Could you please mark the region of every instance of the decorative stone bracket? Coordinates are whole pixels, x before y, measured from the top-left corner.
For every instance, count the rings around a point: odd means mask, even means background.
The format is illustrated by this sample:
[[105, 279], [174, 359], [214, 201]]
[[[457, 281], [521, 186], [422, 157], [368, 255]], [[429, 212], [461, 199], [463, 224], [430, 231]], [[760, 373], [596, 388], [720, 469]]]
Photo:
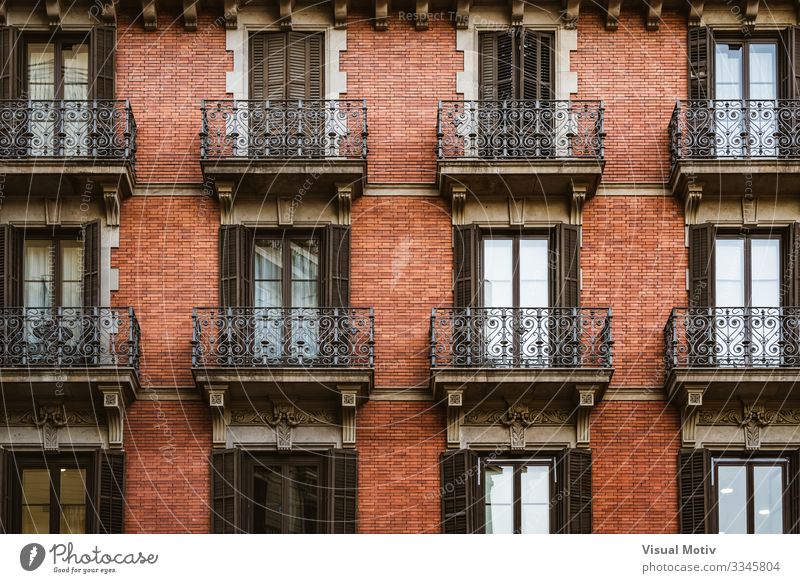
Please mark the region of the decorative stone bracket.
[[221, 225], [234, 225], [233, 220], [234, 190], [235, 184], [229, 181], [217, 181], [215, 186], [220, 206], [220, 219]]
[[702, 406], [704, 389], [701, 387], [687, 387], [685, 393], [685, 400], [681, 408], [681, 439], [683, 447], [691, 448], [695, 447], [696, 441], [696, 429], [699, 417], [699, 407]]
[[[93, 410], [67, 410], [63, 404], [51, 404], [45, 405], [35, 404], [33, 410], [21, 411], [17, 410], [7, 411], [0, 409], [0, 426], [9, 427], [13, 426], [38, 428], [40, 432], [42, 448], [47, 451], [58, 451], [60, 447], [59, 430], [65, 427], [97, 427], [98, 423]], [[121, 422], [124, 411], [122, 397], [119, 393], [118, 409], [120, 422], [112, 428], [115, 421], [113, 412], [108, 416], [109, 428], [109, 441], [112, 447], [122, 447], [122, 429]], [[118, 387], [114, 387], [114, 391], [119, 392]]]
[[464, 225], [466, 218], [465, 216], [467, 191], [463, 185], [451, 185], [451, 215], [452, 225], [455, 226]]
[[800, 409], [769, 409], [763, 405], [753, 404], [749, 405], [743, 402], [740, 409], [710, 410], [706, 409], [699, 411], [697, 423], [701, 425], [719, 426], [726, 425], [740, 427], [743, 432], [745, 448], [749, 450], [758, 450], [761, 446], [762, 429], [774, 425], [800, 426]]
[[99, 386], [98, 389], [101, 393], [103, 397], [103, 406], [106, 412], [108, 427], [108, 433], [109, 447], [113, 449], [119, 449], [123, 448], [124, 432], [125, 406], [122, 393], [119, 387], [113, 386]]
[[102, 184], [103, 197], [106, 213], [106, 222], [109, 227], [118, 227], [120, 224], [120, 200], [118, 185]]
[[571, 188], [572, 188], [570, 202], [570, 222], [574, 225], [582, 226], [583, 209], [587, 196], [588, 187], [584, 184], [580, 184], [572, 183]]
[[460, 432], [461, 434], [461, 425], [463, 421], [463, 390], [459, 389], [446, 389], [447, 405], [447, 448], [459, 448], [461, 441]]
[[699, 182], [694, 182], [687, 185], [684, 195], [684, 203], [685, 223], [687, 226], [697, 224], [697, 219], [699, 208], [703, 193], [703, 184]]
[[598, 391], [598, 387], [593, 386], [586, 386], [578, 387], [578, 405], [576, 415], [576, 446], [582, 448], [588, 448], [590, 445], [590, 415], [595, 403], [595, 397]]

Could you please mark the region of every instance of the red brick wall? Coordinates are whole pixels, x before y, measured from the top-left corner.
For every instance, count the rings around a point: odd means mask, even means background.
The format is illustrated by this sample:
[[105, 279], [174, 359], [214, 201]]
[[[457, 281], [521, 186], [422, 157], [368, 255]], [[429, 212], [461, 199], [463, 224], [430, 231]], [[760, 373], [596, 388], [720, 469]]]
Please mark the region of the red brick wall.
[[398, 12], [389, 16], [389, 32], [375, 32], [371, 15], [363, 13], [350, 13], [348, 20], [347, 51], [340, 55], [340, 70], [347, 72], [347, 98], [356, 99], [366, 98], [368, 110], [369, 178], [370, 182], [435, 182], [437, 100], [456, 99], [456, 72], [463, 70], [463, 54], [456, 51], [456, 32], [453, 23], [446, 19], [430, 20], [428, 31], [415, 31], [413, 20], [401, 20]]
[[359, 489], [358, 509], [359, 531], [363, 533], [440, 533], [441, 511], [439, 492], [440, 483], [439, 456], [445, 447], [443, 409], [429, 402], [373, 402], [368, 403], [358, 410], [357, 445], [359, 453]]
[[214, 22], [218, 15], [200, 14], [197, 32], [186, 32], [181, 16], [159, 10], [158, 32], [145, 32], [141, 20], [133, 21], [137, 13], [120, 13], [118, 20], [116, 83], [117, 98], [130, 100], [137, 126], [137, 178], [139, 182], [202, 182], [199, 160], [199, 135], [201, 128], [200, 103], [202, 99], [225, 99], [225, 72], [233, 70], [232, 55], [225, 50], [225, 28]]
[[354, 204], [352, 212], [351, 303], [355, 306], [373, 306], [375, 314], [375, 356], [376, 362], [375, 385], [379, 387], [405, 387], [426, 388], [428, 384], [430, 315], [432, 307], [452, 305], [452, 275], [451, 223], [448, 206], [441, 198], [372, 196], [359, 198]]
[[679, 414], [673, 406], [661, 401], [606, 401], [598, 404], [591, 415], [591, 439], [593, 455], [593, 530], [599, 533], [676, 533], [678, 529], [678, 489], [677, 482], [678, 454], [680, 447], [680, 429]]
[[125, 434], [126, 466], [126, 498], [125, 533], [207, 533], [210, 529], [209, 490], [209, 468], [208, 459], [211, 449], [211, 425], [207, 406], [200, 401], [188, 402], [140, 400], [132, 404], [127, 411]]
[[687, 89], [686, 38], [687, 23], [685, 14], [664, 9], [659, 31], [645, 31], [643, 11], [639, 8], [625, 8], [621, 11], [619, 28], [615, 33], [604, 30], [605, 14], [596, 9], [582, 7], [578, 27], [578, 51], [571, 54], [571, 69], [578, 72], [578, 99], [601, 99], [605, 101], [606, 161], [604, 181], [666, 182], [669, 174], [668, 123], [677, 98], [686, 98]]

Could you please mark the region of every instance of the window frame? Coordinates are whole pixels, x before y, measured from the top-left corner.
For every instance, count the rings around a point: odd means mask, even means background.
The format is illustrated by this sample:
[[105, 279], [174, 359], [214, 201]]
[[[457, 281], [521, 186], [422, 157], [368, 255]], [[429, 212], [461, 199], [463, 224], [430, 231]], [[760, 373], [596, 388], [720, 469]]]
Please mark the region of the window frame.
[[81, 248], [80, 282], [81, 286], [81, 304], [85, 304], [85, 291], [83, 287], [83, 276], [85, 269], [84, 244], [81, 229], [60, 228], [48, 230], [34, 229], [25, 231], [23, 239], [22, 259], [20, 263], [20, 280], [22, 288], [22, 305], [27, 308], [43, 308], [47, 306], [25, 306], [25, 284], [29, 280], [25, 279], [27, 241], [48, 241], [54, 251], [51, 272], [53, 290], [51, 307], [82, 307], [80, 306], [68, 306], [62, 305], [63, 296], [62, 289], [64, 268], [62, 258], [63, 242], [77, 242]]
[[525, 466], [546, 466], [549, 470], [548, 516], [549, 520], [548, 529], [548, 534], [555, 534], [558, 529], [558, 507], [554, 502], [554, 498], [557, 486], [557, 456], [533, 455], [520, 455], [508, 454], [495, 457], [491, 455], [479, 457], [478, 468], [478, 515], [481, 532], [486, 533], [487, 518], [486, 497], [486, 483], [485, 468], [491, 464], [514, 466], [513, 485], [513, 534], [522, 534], [521, 468]]
[[776, 52], [776, 67], [774, 72], [776, 85], [776, 96], [780, 100], [780, 72], [781, 64], [780, 37], [777, 32], [765, 31], [754, 31], [746, 36], [729, 31], [722, 31], [718, 33], [714, 31], [713, 42], [711, 73], [712, 72], [711, 94], [716, 101], [716, 90], [717, 67], [716, 52], [717, 44], [737, 44], [742, 45], [742, 90], [743, 100], [750, 100], [749, 91], [749, 52], [748, 47], [752, 44], [774, 44]]
[[[289, 83], [289, 40], [290, 34], [298, 34], [308, 37], [316, 35], [320, 38], [321, 54], [319, 70], [320, 88], [320, 99], [325, 101], [326, 91], [325, 87], [327, 63], [326, 53], [327, 47], [327, 35], [324, 29], [318, 30], [264, 30], [250, 31], [247, 36], [248, 52], [252, 46], [252, 38], [263, 34], [265, 46], [269, 45], [267, 40], [268, 36], [284, 36], [284, 61], [283, 97], [279, 99], [270, 99], [267, 89], [268, 82], [265, 78], [264, 97], [263, 101], [298, 101], [289, 98], [286, 94]], [[254, 87], [253, 70], [252, 61], [248, 60], [247, 75], [248, 99], [253, 100]], [[269, 55], [265, 53], [265, 58], [262, 66], [267, 68]], [[305, 75], [308, 76], [310, 63], [306, 61]], [[315, 99], [306, 97], [302, 100], [312, 101]]]
[[23, 63], [22, 78], [23, 87], [26, 95], [30, 95], [29, 86], [29, 53], [28, 48], [30, 44], [43, 43], [54, 45], [54, 100], [62, 100], [64, 89], [63, 62], [62, 54], [64, 49], [64, 45], [73, 44], [81, 44], [86, 45], [88, 53], [87, 86], [87, 94], [91, 96], [91, 89], [93, 76], [91, 36], [91, 30], [84, 33], [74, 32], [54, 35], [41, 33], [24, 33], [22, 38], [23, 44], [22, 59]]
[[747, 520], [747, 534], [754, 534], [755, 512], [753, 481], [753, 467], [782, 467], [782, 524], [783, 534], [788, 533], [791, 520], [791, 501], [789, 497], [789, 485], [791, 465], [790, 458], [783, 452], [760, 452], [748, 455], [744, 452], [737, 452], [711, 453], [711, 495], [714, 523], [713, 532], [719, 534], [719, 515], [718, 470], [720, 466], [740, 467], [744, 465], [746, 474]]
[[[789, 260], [789, 233], [785, 230], [779, 231], [775, 229], [756, 229], [740, 228], [736, 229], [721, 227], [716, 230], [714, 241], [714, 263], [716, 259], [716, 244], [718, 240], [744, 240], [744, 307], [761, 307], [751, 305], [752, 297], [752, 247], [751, 243], [753, 239], [776, 240], [780, 241], [779, 258], [780, 263], [779, 282], [779, 296], [781, 307], [786, 305], [788, 291], [785, 276]], [[715, 294], [714, 303], [716, 304], [717, 287], [716, 270], [714, 270], [714, 286]]]
[[[520, 24], [516, 24], [495, 29], [479, 30], [476, 39], [478, 65], [477, 69], [478, 95], [484, 95], [484, 87], [480, 84], [485, 74], [483, 69], [484, 55], [481, 49], [482, 45], [480, 36], [501, 34], [511, 37], [511, 97], [506, 100], [513, 101], [539, 101], [540, 99], [527, 99], [523, 97], [525, 86], [524, 41], [526, 32], [537, 34], [552, 34], [551, 61], [549, 69], [551, 100], [557, 99], [557, 80], [558, 60], [557, 29]], [[498, 63], [500, 60], [499, 55], [497, 55]], [[503, 98], [497, 101], [505, 101]]]
[[488, 233], [480, 228], [478, 232], [479, 274], [479, 299], [481, 307], [486, 307], [484, 286], [485, 282], [485, 269], [484, 240], [512, 240], [512, 305], [504, 307], [516, 309], [520, 309], [520, 240], [543, 240], [547, 242], [548, 270], [548, 305], [544, 309], [554, 307], [553, 286], [555, 271], [551, 230], [545, 229], [527, 229], [523, 231], [511, 229], [491, 229]]
[[22, 500], [22, 472], [26, 469], [47, 469], [50, 474], [50, 532], [41, 534], [60, 534], [60, 524], [61, 508], [57, 489], [60, 484], [60, 470], [57, 473], [53, 480], [53, 467], [57, 470], [66, 467], [72, 469], [86, 469], [85, 490], [85, 533], [90, 534], [94, 532], [93, 520], [94, 516], [94, 488], [96, 473], [93, 456], [86, 452], [78, 452], [58, 454], [40, 454], [29, 452], [11, 452], [10, 504], [9, 513], [11, 532], [21, 533], [23, 515]]
[[[282, 299], [281, 306], [276, 306], [266, 309], [292, 309], [298, 307], [286, 302], [292, 298], [291, 289], [292, 285], [291, 268], [291, 245], [282, 243], [300, 240], [315, 240], [319, 249], [317, 271], [317, 308], [323, 305], [324, 292], [323, 287], [324, 252], [323, 248], [324, 240], [321, 230], [307, 229], [286, 229], [282, 230], [266, 229], [256, 229], [253, 236], [252, 271], [253, 282], [252, 303], [253, 307], [266, 308], [265, 306], [255, 306], [255, 301], [257, 284], [261, 281], [275, 281], [256, 279], [256, 264], [257, 258], [256, 249], [261, 241], [274, 240], [280, 240], [282, 244], [281, 255], [283, 264], [281, 276], [281, 287]], [[315, 309], [313, 308], [299, 308], [303, 309]]]

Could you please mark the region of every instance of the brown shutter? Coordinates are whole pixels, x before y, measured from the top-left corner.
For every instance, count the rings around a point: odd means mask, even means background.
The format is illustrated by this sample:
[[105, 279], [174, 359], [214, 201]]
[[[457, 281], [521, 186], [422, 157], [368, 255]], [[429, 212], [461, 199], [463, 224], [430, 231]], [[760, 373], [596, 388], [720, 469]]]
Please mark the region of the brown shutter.
[[323, 37], [318, 33], [304, 33], [290, 32], [288, 35], [287, 68], [288, 75], [287, 82], [286, 99], [322, 99]]
[[479, 490], [480, 470], [480, 461], [476, 453], [466, 449], [443, 453], [440, 460], [441, 478], [442, 513], [442, 532], [446, 534], [469, 534], [481, 531]]
[[287, 99], [287, 61], [288, 45], [287, 47], [288, 35], [285, 33], [266, 33], [265, 78], [266, 85], [264, 91], [266, 99], [274, 99], [278, 100]]
[[262, 33], [250, 34], [249, 41], [249, 99], [254, 100], [261, 100], [265, 99], [266, 78], [266, 34]]
[[795, 222], [790, 225], [786, 233], [785, 240], [781, 242], [785, 250], [784, 254], [785, 258], [785, 281], [782, 282], [781, 302], [783, 306], [795, 306], [800, 300], [800, 266], [797, 261], [800, 261], [800, 222]]
[[796, 99], [800, 98], [800, 27], [796, 26], [790, 26], [781, 32], [781, 38], [779, 44], [779, 99]]
[[550, 32], [535, 31], [522, 29], [522, 38], [521, 64], [520, 69], [522, 77], [520, 98], [527, 100], [553, 100], [554, 56], [554, 34]]
[[551, 230], [550, 245], [550, 254], [553, 259], [551, 263], [554, 272], [553, 283], [553, 305], [559, 307], [578, 307], [580, 303], [580, 226], [561, 223]]
[[0, 30], [0, 99], [13, 99], [22, 97], [23, 93], [22, 82], [23, 78], [20, 33], [16, 27], [2, 26]]
[[557, 533], [564, 534], [592, 534], [592, 456], [590, 450], [569, 448], [562, 451], [556, 462], [556, 472], [557, 480], [555, 497], [559, 505], [557, 510], [558, 520]]
[[350, 287], [350, 268], [351, 244], [350, 225], [328, 225], [325, 230], [325, 239], [324, 243], [325, 261], [323, 266], [325, 291], [323, 299], [326, 307], [348, 307], [350, 303], [349, 295]]
[[93, 27], [91, 34], [90, 45], [93, 81], [90, 90], [90, 95], [95, 99], [115, 99], [115, 63], [116, 31], [115, 27]]
[[212, 534], [229, 534], [242, 532], [240, 525], [241, 516], [240, 505], [242, 500], [240, 479], [241, 475], [241, 456], [238, 448], [212, 451], [210, 467], [211, 475], [212, 525]]
[[478, 299], [480, 272], [480, 256], [478, 230], [475, 225], [454, 227], [453, 233], [454, 239], [454, 307], [467, 307], [476, 306]]
[[96, 484], [95, 501], [96, 523], [95, 532], [99, 534], [124, 534], [125, 488], [125, 455], [123, 451], [105, 450], [97, 450], [95, 457], [95, 464]]
[[253, 303], [253, 230], [239, 225], [224, 225], [219, 229], [220, 292], [220, 305], [230, 307], [250, 307]]
[[479, 66], [479, 100], [506, 100], [515, 98], [515, 40], [515, 34], [512, 30], [506, 31], [479, 33], [479, 49], [480, 53]]
[[0, 307], [18, 307], [22, 305], [22, 296], [21, 281], [24, 241], [22, 231], [10, 225], [1, 225], [0, 230]]
[[83, 225], [82, 233], [83, 245], [83, 306], [96, 307], [100, 305], [101, 288], [100, 265], [101, 242], [100, 241], [100, 222], [96, 220]]
[[789, 506], [788, 510], [789, 514], [787, 533], [794, 534], [800, 534], [800, 450], [795, 450], [789, 454], [789, 462], [788, 492]]
[[713, 62], [714, 41], [711, 29], [704, 27], [691, 27], [688, 32], [689, 81], [689, 100], [700, 100], [713, 98], [712, 82]]
[[680, 500], [679, 513], [681, 534], [708, 534], [714, 531], [710, 528], [711, 507], [709, 503], [711, 495], [711, 485], [710, 474], [711, 470], [710, 457], [708, 450], [703, 449], [683, 450], [679, 456], [679, 492]]
[[7, 534], [10, 530], [9, 521], [10, 503], [9, 505], [10, 487], [9, 482], [11, 473], [10, 464], [11, 453], [0, 446], [0, 534]]
[[330, 449], [328, 453], [327, 466], [327, 490], [328, 494], [327, 513], [327, 532], [333, 534], [355, 534], [357, 530], [358, 454], [352, 450]]
[[691, 307], [709, 307], [714, 305], [714, 282], [713, 263], [714, 243], [716, 235], [716, 228], [710, 224], [689, 226], [689, 276], [690, 280], [689, 303]]

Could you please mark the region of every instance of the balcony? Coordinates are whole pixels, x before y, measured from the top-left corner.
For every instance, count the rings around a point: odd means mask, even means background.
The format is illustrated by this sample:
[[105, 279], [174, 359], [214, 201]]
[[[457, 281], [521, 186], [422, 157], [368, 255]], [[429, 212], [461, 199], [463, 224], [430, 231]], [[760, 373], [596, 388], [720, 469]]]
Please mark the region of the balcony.
[[202, 102], [201, 161], [204, 173], [218, 182], [233, 183], [233, 189], [249, 192], [294, 192], [305, 183], [305, 194], [331, 195], [338, 183], [353, 184], [359, 195], [366, 174], [367, 138], [367, 113], [365, 100], [272, 100], [262, 101], [225, 100]]
[[604, 107], [601, 101], [443, 101], [439, 103], [438, 120], [438, 176], [440, 192], [449, 196], [453, 186], [462, 186], [478, 197], [490, 196], [499, 192], [530, 195], [563, 195], [572, 191], [573, 186], [583, 188], [589, 196], [593, 194], [601, 178], [604, 162]]
[[699, 400], [726, 401], [733, 399], [775, 399], [782, 402], [786, 399], [800, 397], [797, 381], [800, 370], [800, 308], [796, 307], [682, 307], [673, 309], [664, 330], [665, 362], [667, 373], [666, 389], [670, 398], [677, 396], [680, 401], [686, 402], [690, 393], [699, 394]]
[[[19, 189], [23, 192], [51, 194], [70, 187], [63, 181], [64, 175], [75, 175], [94, 182], [119, 187], [126, 194], [131, 192], [134, 179], [136, 144], [136, 126], [129, 102], [124, 100], [66, 100], [54, 101], [32, 100], [0, 100], [0, 173], [7, 176], [6, 186], [9, 192]], [[81, 185], [74, 194], [84, 194], [85, 185]]]
[[677, 102], [669, 126], [672, 169], [670, 181], [673, 192], [683, 194], [691, 185], [702, 185], [702, 196], [736, 196], [761, 192], [792, 195], [800, 185], [797, 175], [800, 170], [800, 100], [694, 100]]
[[318, 392], [321, 398], [333, 387], [349, 386], [365, 396], [371, 388], [374, 364], [373, 339], [374, 316], [370, 308], [258, 308], [204, 307], [193, 310], [193, 371], [199, 384], [228, 384], [232, 399], [252, 397], [256, 395], [278, 398], [286, 391], [297, 390], [303, 393]]
[[6, 398], [12, 401], [16, 398], [30, 399], [31, 385], [37, 396], [51, 397], [61, 389], [64, 396], [78, 400], [92, 398], [91, 387], [102, 385], [122, 388], [128, 400], [133, 397], [138, 386], [138, 375], [140, 356], [140, 329], [132, 307], [72, 307], [32, 308], [18, 307], [14, 308], [0, 308], [0, 376]]
[[434, 308], [431, 318], [430, 358], [434, 393], [440, 396], [445, 386], [483, 387], [484, 391], [502, 383], [504, 391], [533, 391], [533, 397], [548, 401], [564, 396], [563, 392], [593, 385], [595, 396], [599, 398], [607, 386], [613, 370], [611, 315], [610, 308]]

